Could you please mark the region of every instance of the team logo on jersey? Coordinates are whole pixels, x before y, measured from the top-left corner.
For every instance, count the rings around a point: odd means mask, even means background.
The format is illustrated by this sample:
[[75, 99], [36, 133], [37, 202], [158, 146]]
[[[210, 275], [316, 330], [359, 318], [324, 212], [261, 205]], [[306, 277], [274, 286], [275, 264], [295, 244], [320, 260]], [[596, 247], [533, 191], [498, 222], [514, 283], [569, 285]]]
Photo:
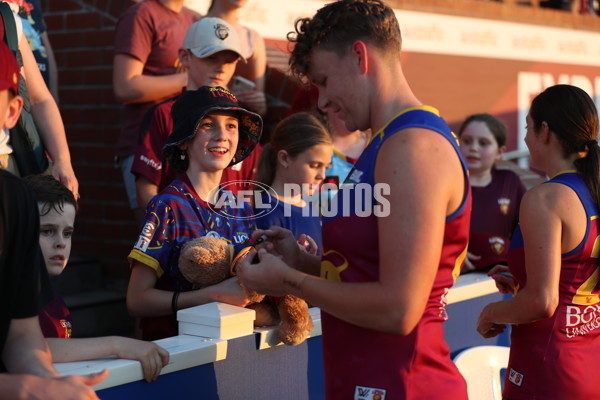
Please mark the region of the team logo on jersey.
[[488, 239], [489, 241], [490, 246], [493, 252], [499, 255], [503, 253], [505, 249], [506, 244], [504, 239], [500, 237], [494, 236], [493, 236]]
[[498, 200], [498, 204], [500, 208], [500, 210], [503, 215], [507, 215], [509, 211], [511, 200], [508, 198], [499, 198]]
[[524, 378], [523, 374], [520, 373], [511, 368], [510, 370], [509, 377], [509, 381], [517, 386], [521, 387]]
[[66, 338], [71, 338], [72, 334], [72, 324], [68, 321], [64, 319], [61, 319], [59, 322], [61, 327], [66, 330], [65, 337]]
[[321, 262], [321, 266], [320, 273], [322, 278], [329, 280], [341, 282], [341, 273], [347, 268], [349, 264], [347, 259], [340, 253], [331, 249], [323, 254], [323, 258]]
[[361, 386], [355, 386], [354, 400], [385, 400], [386, 394], [386, 390], [378, 388], [373, 388]]
[[134, 247], [134, 248], [144, 252], [146, 251], [150, 242], [152, 238], [156, 227], [153, 222], [147, 222], [144, 226]]

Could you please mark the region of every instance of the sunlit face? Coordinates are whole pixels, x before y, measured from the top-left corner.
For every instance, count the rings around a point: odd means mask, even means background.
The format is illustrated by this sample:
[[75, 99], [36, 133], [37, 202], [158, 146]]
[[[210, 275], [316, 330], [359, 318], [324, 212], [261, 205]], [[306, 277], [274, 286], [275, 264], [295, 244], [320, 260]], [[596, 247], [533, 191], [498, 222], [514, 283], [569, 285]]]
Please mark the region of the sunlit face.
[[308, 190], [302, 195], [311, 195], [316, 191], [325, 178], [325, 172], [327, 167], [331, 161], [333, 150], [332, 145], [326, 144], [319, 144], [311, 147], [294, 157], [284, 157], [284, 160], [279, 160], [280, 165], [277, 172], [281, 171], [281, 175], [283, 182], [296, 184]]
[[465, 128], [460, 137], [460, 147], [469, 169], [473, 173], [481, 173], [490, 171], [497, 160], [499, 160], [501, 155], [504, 151], [504, 146], [500, 149], [495, 138], [485, 122], [479, 121], [471, 121]]
[[535, 168], [542, 169], [541, 165], [539, 165], [539, 157], [536, 144], [539, 138], [534, 129], [534, 123], [532, 119], [528, 113], [526, 119], [526, 135], [524, 139], [525, 143], [529, 150], [530, 155], [529, 166]]
[[233, 159], [237, 148], [239, 136], [238, 134], [239, 124], [238, 113], [234, 111], [217, 110], [209, 113], [200, 121], [196, 134], [192, 140], [181, 145], [182, 149], [187, 150], [187, 156], [189, 160], [189, 164], [188, 171], [191, 167], [196, 171], [210, 172], [219, 171], [225, 169]]
[[[74, 228], [74, 224], [76, 211], [74, 206], [70, 204], [64, 204], [62, 213], [52, 209], [46, 214], [40, 216], [40, 230], [39, 241], [46, 267], [50, 276], [57, 276], [61, 274], [67, 263], [70, 255], [71, 247], [71, 240]], [[45, 211], [42, 203], [37, 205], [40, 212]]]
[[348, 131], [365, 130], [369, 128], [369, 123], [365, 92], [361, 88], [360, 75], [356, 59], [352, 54], [340, 57], [334, 52], [318, 49], [311, 52], [310, 70], [308, 74], [311, 81], [319, 90], [318, 107], [329, 115], [336, 115], [339, 119], [343, 120]]
[[221, 51], [204, 58], [200, 58], [193, 55], [188, 49], [180, 53], [181, 62], [188, 70], [188, 90], [195, 90], [203, 86], [219, 86], [227, 88], [230, 81], [234, 74], [239, 57], [237, 53], [229, 50]]

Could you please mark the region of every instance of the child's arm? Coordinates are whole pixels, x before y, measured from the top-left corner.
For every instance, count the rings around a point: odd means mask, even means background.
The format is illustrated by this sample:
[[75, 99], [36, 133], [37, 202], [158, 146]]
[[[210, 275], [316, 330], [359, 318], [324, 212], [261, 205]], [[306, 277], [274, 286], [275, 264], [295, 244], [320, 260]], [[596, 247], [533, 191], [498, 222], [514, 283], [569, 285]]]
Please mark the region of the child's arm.
[[88, 360], [101, 358], [112, 355], [125, 359], [135, 360], [141, 363], [145, 380], [149, 382], [157, 379], [160, 374], [161, 369], [169, 363], [169, 353], [163, 348], [152, 342], [148, 342], [124, 337], [112, 336], [107, 337], [74, 339], [54, 338], [48, 338], [46, 339], [51, 350], [53, 362], [67, 362]]
[[149, 317], [164, 316], [173, 314], [173, 305], [176, 310], [217, 301], [243, 307], [250, 303], [246, 293], [240, 284], [237, 277], [227, 279], [221, 283], [201, 289], [182, 292], [176, 297], [176, 304], [173, 304], [174, 292], [154, 288], [157, 279], [154, 269], [134, 259], [127, 294], [127, 307], [130, 315], [137, 317]]

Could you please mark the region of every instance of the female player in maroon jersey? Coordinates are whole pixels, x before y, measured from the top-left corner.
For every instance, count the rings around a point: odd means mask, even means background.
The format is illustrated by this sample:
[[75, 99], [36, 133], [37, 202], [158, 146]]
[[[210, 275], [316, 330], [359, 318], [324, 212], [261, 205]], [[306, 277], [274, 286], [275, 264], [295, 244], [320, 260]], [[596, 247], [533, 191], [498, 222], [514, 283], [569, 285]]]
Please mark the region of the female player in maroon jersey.
[[512, 324], [511, 347], [504, 397], [510, 399], [581, 399], [598, 397], [597, 380], [598, 374], [594, 367], [600, 350], [600, 298], [597, 293], [600, 274], [597, 243], [599, 232], [598, 205], [600, 201], [598, 132], [599, 126], [597, 109], [589, 95], [581, 89], [568, 85], [557, 85], [549, 88], [534, 98], [527, 119], [527, 132], [525, 140], [530, 152], [532, 166], [545, 172], [552, 179], [529, 190], [522, 199], [520, 210], [520, 224], [513, 235], [509, 252], [509, 266], [513, 279], [497, 275], [497, 286], [514, 286], [516, 295], [510, 299], [489, 304], [481, 312], [477, 329], [483, 337], [493, 337], [504, 330], [506, 324]]

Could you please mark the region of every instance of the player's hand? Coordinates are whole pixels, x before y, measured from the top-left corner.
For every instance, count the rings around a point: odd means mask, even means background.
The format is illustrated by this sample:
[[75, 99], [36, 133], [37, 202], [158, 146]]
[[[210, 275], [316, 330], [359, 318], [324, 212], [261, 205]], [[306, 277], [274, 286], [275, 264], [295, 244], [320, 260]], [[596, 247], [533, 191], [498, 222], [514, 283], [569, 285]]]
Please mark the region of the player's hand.
[[498, 289], [500, 293], [505, 294], [511, 293], [515, 294], [515, 283], [514, 279], [509, 271], [508, 267], [504, 265], [496, 265], [488, 272], [488, 276], [493, 278]]
[[258, 249], [264, 249], [273, 254], [281, 256], [287, 265], [299, 269], [302, 258], [302, 252], [292, 232], [284, 228], [277, 226], [273, 226], [267, 230], [257, 230], [252, 233], [252, 239], [257, 239], [264, 234], [268, 239], [255, 247]]
[[487, 316], [491, 307], [493, 307], [494, 303], [490, 303], [481, 312], [478, 318], [477, 326], [477, 330], [479, 334], [485, 338], [491, 338], [496, 336], [504, 332], [506, 325], [496, 323], [491, 321]]
[[[287, 272], [290, 268], [280, 257], [269, 253], [263, 248], [258, 251], [259, 258], [260, 262], [256, 264], [252, 264], [246, 259], [242, 260], [239, 264], [237, 273], [243, 285], [247, 288], [256, 292], [273, 296], [282, 296], [286, 294], [284, 287], [284, 279]], [[300, 251], [298, 245], [294, 242], [294, 246]]]

